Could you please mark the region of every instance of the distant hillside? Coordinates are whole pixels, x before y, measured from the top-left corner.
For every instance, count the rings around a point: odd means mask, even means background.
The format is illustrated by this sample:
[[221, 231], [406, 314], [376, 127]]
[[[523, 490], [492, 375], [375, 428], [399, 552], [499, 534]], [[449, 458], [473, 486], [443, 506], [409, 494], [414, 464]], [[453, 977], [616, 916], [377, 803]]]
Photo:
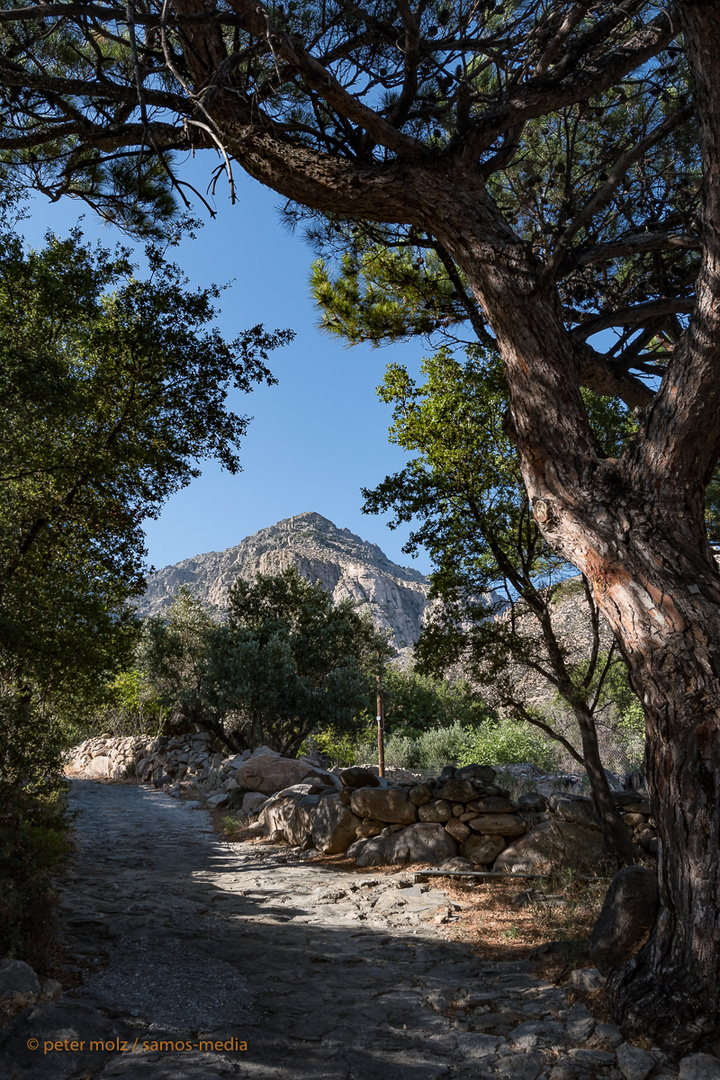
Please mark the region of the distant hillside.
[[347, 596], [369, 606], [375, 625], [392, 630], [397, 649], [409, 648], [418, 638], [428, 606], [429, 579], [418, 572], [391, 562], [378, 546], [364, 540], [345, 529], [340, 529], [320, 514], [309, 512], [285, 519], [244, 539], [241, 543], [224, 551], [197, 555], [161, 570], [149, 577], [147, 592], [137, 605], [141, 615], [161, 614], [169, 605], [178, 588], [184, 584], [200, 599], [219, 614], [227, 605], [228, 592], [238, 577], [250, 582], [259, 574], [276, 574], [294, 564], [303, 577], [312, 582], [319, 581], [336, 602]]

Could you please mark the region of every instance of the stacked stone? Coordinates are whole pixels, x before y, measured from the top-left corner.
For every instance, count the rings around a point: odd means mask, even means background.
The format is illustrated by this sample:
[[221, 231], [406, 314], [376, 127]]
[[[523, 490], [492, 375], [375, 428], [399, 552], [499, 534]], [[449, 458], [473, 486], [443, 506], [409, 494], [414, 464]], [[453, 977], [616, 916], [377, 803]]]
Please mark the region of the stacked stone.
[[107, 735], [100, 735], [86, 740], [73, 749], [71, 759], [66, 769], [67, 775], [74, 776], [103, 777], [118, 779], [127, 775], [132, 769], [139, 753], [144, 747], [147, 741], [147, 737], [119, 737]]
[[[479, 763], [462, 768], [446, 767], [439, 777], [424, 781], [378, 778], [375, 771], [361, 766], [330, 773], [312, 758], [289, 759], [266, 747], [226, 757], [213, 747], [211, 736], [203, 732], [178, 738], [94, 737], [75, 749], [68, 774], [117, 778], [131, 775], [177, 796], [203, 797], [210, 808], [225, 808], [258, 815], [256, 834], [328, 854], [346, 853], [361, 866], [416, 862], [439, 865], [455, 859], [454, 869], [490, 868], [513, 873], [543, 872], [572, 856], [589, 865], [602, 858], [605, 849], [590, 798], [555, 791], [549, 799], [535, 790], [512, 800], [507, 790], [497, 785], [495, 770]], [[615, 795], [637, 842], [650, 853], [658, 847], [649, 808], [641, 794], [626, 792]]]
[[[632, 792], [613, 792], [613, 797], [625, 823], [631, 832], [633, 841], [646, 853], [656, 856], [658, 848], [657, 833], [646, 791]], [[549, 803], [551, 811], [561, 820], [594, 827], [600, 827], [590, 798], [564, 793], [555, 793], [550, 796]]]
[[[115, 779], [132, 777], [164, 789], [172, 796], [189, 795], [202, 796], [210, 807], [241, 806], [247, 812], [251, 812], [272, 794], [307, 777], [331, 776], [312, 758], [287, 759], [266, 746], [227, 757], [213, 747], [211, 734], [201, 732], [177, 738], [161, 737], [156, 738], [99, 736], [88, 740], [76, 747], [66, 771], [69, 776], [101, 777]], [[340, 782], [330, 778], [327, 782], [334, 788]]]
[[627, 793], [618, 793], [616, 797], [625, 823], [631, 829], [633, 836], [633, 841], [649, 854], [657, 856], [658, 848], [657, 829], [646, 791]]
[[530, 792], [514, 802], [507, 791], [495, 785], [495, 771], [488, 766], [472, 765], [462, 768], [447, 767], [439, 777], [420, 784], [405, 783], [385, 787], [371, 771], [358, 767], [340, 771], [341, 788], [337, 791], [318, 780], [280, 791], [260, 809], [259, 828], [274, 841], [283, 840], [295, 846], [313, 847], [325, 854], [345, 853], [360, 866], [413, 862], [443, 863], [459, 856], [458, 868], [488, 867], [511, 841], [523, 835], [548, 816], [544, 796]]

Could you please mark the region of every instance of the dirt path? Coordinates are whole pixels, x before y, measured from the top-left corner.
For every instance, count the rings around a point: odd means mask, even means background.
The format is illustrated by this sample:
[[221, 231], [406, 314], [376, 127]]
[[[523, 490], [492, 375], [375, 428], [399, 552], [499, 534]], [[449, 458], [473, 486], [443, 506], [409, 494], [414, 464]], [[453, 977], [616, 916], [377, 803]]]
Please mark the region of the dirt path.
[[[389, 875], [351, 874], [323, 866], [275, 845], [231, 845], [217, 840], [206, 812], [148, 787], [74, 781], [72, 799], [77, 817], [77, 855], [62, 887], [61, 914], [68, 946], [91, 962], [102, 955], [105, 965], [61, 1004], [36, 1006], [13, 1031], [3, 1050], [10, 1076], [46, 1080], [96, 1076], [106, 1080], [208, 1080], [224, 1077], [269, 1080], [561, 1080], [594, 1076], [619, 1077], [615, 1055], [586, 1042], [596, 1024], [582, 1005], [570, 1009], [564, 992], [534, 978], [527, 963], [481, 963], [467, 947], [441, 936], [434, 917], [448, 910], [449, 899], [435, 890], [412, 885], [408, 872]], [[87, 1045], [78, 1050], [45, 1047], [74, 1037]], [[41, 1044], [36, 1052], [26, 1048], [34, 1035]], [[88, 1049], [90, 1040], [101, 1041], [106, 1049]]]

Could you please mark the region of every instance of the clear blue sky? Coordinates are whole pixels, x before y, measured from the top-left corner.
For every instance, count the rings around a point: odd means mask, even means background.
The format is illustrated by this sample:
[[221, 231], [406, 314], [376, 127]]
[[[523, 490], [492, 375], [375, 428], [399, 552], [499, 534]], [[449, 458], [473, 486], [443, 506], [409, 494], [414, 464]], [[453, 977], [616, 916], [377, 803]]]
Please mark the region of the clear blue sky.
[[[361, 486], [372, 487], [403, 464], [403, 453], [386, 441], [390, 411], [374, 394], [388, 362], [396, 359], [416, 371], [424, 352], [421, 342], [378, 349], [362, 346], [350, 349], [317, 329], [318, 314], [310, 297], [308, 281], [312, 253], [299, 231], [293, 235], [284, 230], [278, 211], [281, 198], [239, 172], [236, 178], [238, 201], [231, 206], [226, 185], [219, 184], [216, 200], [217, 216], [213, 221], [199, 205], [196, 212], [206, 222], [195, 240], [185, 239], [173, 255], [194, 285], [235, 281], [222, 295], [219, 324], [228, 337], [260, 321], [269, 329], [289, 327], [297, 331], [293, 344], [272, 354], [269, 363], [280, 385], [237, 396], [236, 410], [254, 417], [241, 451], [243, 472], [232, 477], [212, 462], [202, 463], [202, 476], [167, 502], [158, 521], [146, 522], [149, 562], [157, 569], [202, 552], [220, 550], [239, 543], [244, 537], [283, 518], [311, 510], [379, 545], [392, 560], [427, 573], [430, 567], [425, 555], [413, 561], [400, 551], [408, 530], [390, 531], [383, 519], [361, 514]], [[39, 245], [47, 228], [63, 235], [84, 213], [83, 228], [87, 236], [100, 239], [108, 246], [128, 239], [101, 223], [84, 204], [66, 198], [54, 204], [37, 195], [23, 231], [30, 244]], [[203, 191], [214, 161], [209, 156], [191, 164], [193, 182]]]

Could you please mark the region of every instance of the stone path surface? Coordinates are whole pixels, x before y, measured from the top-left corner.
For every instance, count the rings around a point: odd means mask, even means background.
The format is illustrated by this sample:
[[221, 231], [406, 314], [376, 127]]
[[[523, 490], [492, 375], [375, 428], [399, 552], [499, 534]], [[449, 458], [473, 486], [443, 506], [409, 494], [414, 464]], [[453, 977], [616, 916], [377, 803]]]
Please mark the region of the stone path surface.
[[[447, 896], [432, 887], [414, 885], [408, 871], [385, 875], [348, 873], [312, 862], [312, 855], [274, 845], [228, 844], [216, 838], [206, 811], [149, 787], [75, 780], [71, 797], [77, 816], [77, 850], [71, 871], [61, 883], [61, 913], [65, 939], [74, 953], [105, 964], [59, 1004], [39, 1004], [21, 1015], [6, 1036], [0, 1054], [0, 1076], [23, 1080], [86, 1080], [216, 1080], [580, 1080], [592, 1077], [622, 1080], [615, 1049], [623, 1039], [612, 1025], [598, 1025], [583, 1005], [570, 1005], [564, 991], [535, 978], [527, 962], [483, 963], [465, 945], [446, 940], [436, 922], [453, 910]], [[663, 1073], [659, 1061], [643, 1075]]]

